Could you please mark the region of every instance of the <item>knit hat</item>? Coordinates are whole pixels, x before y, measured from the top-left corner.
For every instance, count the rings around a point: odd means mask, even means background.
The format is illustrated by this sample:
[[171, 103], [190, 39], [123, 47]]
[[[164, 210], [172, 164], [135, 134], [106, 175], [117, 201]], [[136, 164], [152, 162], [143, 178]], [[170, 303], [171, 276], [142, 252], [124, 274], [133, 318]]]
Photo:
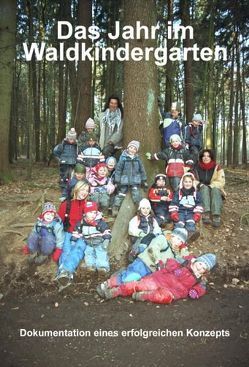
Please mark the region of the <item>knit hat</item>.
[[56, 214], [56, 209], [55, 205], [51, 202], [48, 202], [44, 203], [44, 204], [42, 212], [42, 216], [44, 216], [45, 213], [50, 212], [54, 212], [52, 213]]
[[174, 110], [179, 111], [180, 113], [181, 109], [181, 106], [179, 102], [173, 102], [171, 106], [171, 111]]
[[167, 176], [164, 174], [157, 174], [155, 177], [154, 183], [155, 182], [156, 184], [157, 180], [162, 179], [166, 182], [166, 180]]
[[87, 201], [86, 203], [85, 201], [83, 212], [84, 214], [94, 211], [98, 211], [98, 204], [95, 202], [91, 201]]
[[198, 257], [197, 257], [195, 261], [203, 262], [206, 266], [208, 271], [210, 271], [216, 264], [216, 255], [215, 255], [211, 253], [207, 253], [202, 255]]
[[143, 198], [139, 203], [138, 211], [139, 210], [142, 208], [146, 208], [151, 209], [151, 205], [149, 200], [145, 198]]
[[76, 140], [77, 136], [77, 134], [74, 128], [71, 128], [68, 132], [66, 136], [67, 140], [68, 139]]
[[188, 237], [188, 233], [186, 229], [182, 228], [176, 228], [172, 231], [172, 235], [173, 235], [179, 238], [184, 243], [186, 243]]
[[88, 129], [89, 128], [90, 130], [90, 128], [94, 129], [95, 127], [95, 123], [93, 119], [92, 118], [88, 118], [88, 119], [85, 124], [85, 128]]
[[192, 118], [192, 121], [198, 121], [203, 122], [203, 120], [201, 114], [194, 114]]
[[106, 161], [107, 166], [109, 164], [114, 165], [114, 168], [116, 166], [117, 162], [116, 158], [112, 156], [111, 156], [107, 158]]
[[79, 163], [78, 162], [75, 166], [74, 171], [76, 173], [80, 173], [84, 174], [86, 173], [86, 169], [85, 166]]
[[174, 134], [170, 136], [170, 143], [173, 143], [171, 142], [176, 141], [181, 142], [181, 138], [178, 134]]
[[89, 133], [87, 137], [87, 141], [93, 140], [94, 141], [98, 141], [98, 138], [96, 133], [92, 132], [93, 133]]
[[131, 146], [135, 147], [138, 152], [140, 146], [140, 142], [135, 140], [133, 140], [130, 142], [129, 143], [127, 147], [128, 148]]

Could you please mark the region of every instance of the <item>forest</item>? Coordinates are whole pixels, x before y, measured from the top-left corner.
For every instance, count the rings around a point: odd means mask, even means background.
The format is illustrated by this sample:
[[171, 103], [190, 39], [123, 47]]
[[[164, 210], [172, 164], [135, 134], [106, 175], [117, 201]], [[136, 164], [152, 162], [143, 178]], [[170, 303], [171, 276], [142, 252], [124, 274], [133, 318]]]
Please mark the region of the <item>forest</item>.
[[[84, 122], [90, 117], [94, 118], [103, 108], [108, 97], [113, 94], [119, 96], [124, 104], [125, 128], [124, 137], [126, 143], [131, 137], [131, 127], [135, 124], [136, 137], [143, 142], [143, 151], [157, 148], [159, 133], [157, 128], [160, 120], [158, 112], [158, 97], [163, 110], [169, 111], [172, 101], [180, 101], [182, 108], [182, 118], [186, 123], [190, 121], [194, 112], [201, 113], [207, 123], [205, 127], [205, 146], [215, 149], [218, 159], [223, 165], [236, 167], [240, 165], [246, 166], [248, 161], [248, 66], [249, 51], [248, 44], [248, 2], [244, 0], [238, 2], [221, 0], [169, 1], [160, 0], [156, 1], [102, 1], [72, 0], [56, 1], [48, 0], [16, 1], [2, 1], [1, 34], [0, 43], [1, 51], [0, 89], [1, 111], [1, 153], [0, 172], [2, 181], [8, 179], [10, 164], [21, 158], [28, 158], [30, 172], [32, 168], [32, 162], [47, 161], [54, 146], [61, 141], [70, 127], [75, 127], [77, 132], [81, 133]], [[121, 25], [134, 25], [138, 18], [142, 25], [158, 26], [157, 39], [143, 39], [125, 40], [132, 47], [160, 46], [167, 38], [167, 47], [191, 47], [195, 42], [201, 47], [213, 49], [218, 45], [226, 47], [228, 56], [227, 60], [193, 61], [191, 55], [184, 61], [169, 61], [163, 66], [155, 66], [155, 60], [135, 62], [131, 60], [126, 61], [97, 59], [74, 62], [66, 60], [48, 61], [45, 57], [38, 62], [33, 53], [30, 62], [25, 59], [23, 44], [44, 43], [49, 47], [58, 48], [57, 25], [58, 21], [66, 21], [71, 23], [73, 30], [78, 24], [86, 28], [94, 26], [101, 30], [99, 39], [84, 39], [85, 47], [97, 48], [110, 47], [114, 49], [123, 45], [124, 38], [110, 39], [107, 34], [115, 31], [115, 22], [119, 21]], [[194, 27], [194, 38], [174, 39], [168, 35], [170, 29], [168, 25], [174, 23]], [[64, 40], [65, 46], [70, 47], [75, 41], [73, 36]], [[144, 135], [142, 126], [146, 126], [148, 134]], [[147, 105], [151, 104], [149, 111]]]

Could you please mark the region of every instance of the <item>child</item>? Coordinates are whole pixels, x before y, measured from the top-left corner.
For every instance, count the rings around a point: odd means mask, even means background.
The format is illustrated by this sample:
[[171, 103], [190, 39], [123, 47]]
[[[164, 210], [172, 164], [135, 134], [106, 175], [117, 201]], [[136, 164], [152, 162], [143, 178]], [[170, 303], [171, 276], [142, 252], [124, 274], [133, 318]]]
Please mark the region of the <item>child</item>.
[[196, 229], [195, 223], [200, 221], [203, 210], [201, 203], [201, 194], [197, 190], [195, 186], [195, 179], [192, 173], [186, 172], [188, 173], [184, 174], [181, 180], [179, 189], [174, 195], [172, 202], [170, 203], [169, 210], [171, 218], [175, 223], [175, 228], [181, 228], [185, 227], [188, 231], [190, 237], [195, 233]]
[[116, 216], [125, 196], [129, 189], [131, 189], [131, 193], [134, 204], [138, 204], [141, 198], [140, 191], [141, 185], [148, 188], [147, 181], [146, 183], [147, 178], [145, 170], [142, 162], [137, 153], [139, 149], [140, 143], [134, 140], [128, 144], [126, 151], [122, 155], [122, 159], [120, 159], [117, 165], [115, 173], [115, 182], [118, 186], [118, 193], [114, 200], [113, 215]]
[[115, 187], [108, 176], [108, 171], [107, 167], [105, 163], [99, 163], [91, 170], [88, 176], [88, 180], [91, 186], [91, 200], [97, 202], [104, 211], [105, 211], [109, 208], [110, 202], [110, 195], [114, 192], [115, 188]]
[[78, 227], [78, 232], [82, 234], [84, 239], [86, 243], [85, 256], [85, 265], [86, 269], [91, 270], [97, 270], [101, 272], [109, 272], [110, 268], [108, 255], [107, 250], [111, 236], [111, 232], [108, 225], [102, 218], [102, 214], [98, 210], [98, 206], [96, 202], [92, 202], [88, 201], [85, 204], [83, 219]]
[[187, 261], [181, 264], [175, 259], [168, 259], [165, 268], [146, 276], [139, 281], [134, 281], [123, 284], [117, 287], [104, 289], [100, 295], [104, 298], [109, 299], [120, 296], [125, 297], [130, 296], [137, 301], [148, 301], [161, 304], [169, 304], [174, 301], [181, 299], [185, 299], [189, 297], [193, 299], [198, 299], [206, 293], [206, 285], [207, 281], [206, 277], [216, 264], [216, 255], [209, 253]]
[[68, 182], [67, 181], [67, 186], [64, 190], [63, 188], [62, 196], [60, 199], [61, 203], [62, 202], [67, 199], [71, 199], [71, 194], [73, 189], [77, 183], [77, 182], [85, 180], [86, 174], [86, 168], [81, 164], [77, 163], [72, 173], [72, 175]]
[[180, 120], [179, 119], [181, 111], [180, 103], [175, 102], [173, 103], [172, 103], [170, 116], [166, 115], [164, 119], [162, 128], [163, 142], [164, 147], [167, 148], [170, 146], [170, 137], [175, 134], [181, 136], [182, 136], [182, 124]]
[[61, 220], [57, 215], [55, 206], [50, 202], [46, 202], [43, 207], [42, 214], [38, 218], [27, 240], [27, 245], [24, 246], [23, 251], [26, 254], [30, 254], [29, 258], [29, 262], [39, 265], [45, 262], [48, 258], [48, 256], [52, 254], [52, 258], [56, 263], [60, 256], [62, 247], [64, 240], [64, 235], [63, 224]]
[[139, 280], [145, 276], [154, 272], [166, 264], [167, 259], [172, 258], [176, 258], [180, 262], [184, 262], [184, 258], [189, 255], [186, 242], [188, 234], [186, 230], [179, 228], [167, 233], [167, 240], [164, 235], [160, 235], [152, 240], [149, 246], [141, 253], [138, 256], [127, 268], [112, 275], [109, 279], [98, 286], [97, 291], [101, 293], [106, 289], [116, 287], [123, 283]]
[[98, 142], [99, 138], [99, 133], [96, 125], [93, 119], [89, 117], [85, 124], [85, 127], [79, 136], [78, 141], [78, 146], [80, 151], [84, 145], [89, 141], [89, 137], [94, 133], [96, 137], [96, 142]]
[[65, 139], [64, 139], [62, 143], [57, 145], [54, 149], [53, 153], [60, 163], [60, 186], [62, 190], [66, 188], [67, 182], [69, 179], [71, 175], [73, 169], [76, 163], [77, 155], [78, 155], [77, 140], [76, 141], [77, 136], [76, 132], [74, 128], [71, 128], [68, 132]]
[[111, 156], [107, 158], [105, 162], [108, 170], [108, 175], [113, 183], [114, 183], [115, 170], [117, 162], [116, 158], [112, 156]]
[[190, 153], [183, 147], [181, 139], [179, 135], [174, 134], [170, 138], [170, 147], [165, 149], [162, 151], [153, 155], [150, 153], [146, 153], [147, 159], [152, 160], [157, 160], [161, 159], [166, 161], [166, 174], [169, 179], [170, 186], [174, 193], [178, 189], [181, 178], [184, 173], [185, 164], [193, 165], [193, 161], [191, 158]]
[[149, 244], [154, 237], [162, 233], [162, 231], [154, 217], [151, 212], [151, 207], [150, 203], [148, 199], [145, 198], [140, 201], [137, 215], [130, 220], [128, 232], [131, 237], [132, 235], [132, 241], [133, 245], [129, 257], [131, 261], [136, 257], [138, 253], [142, 252]]
[[159, 174], [155, 176], [154, 182], [149, 191], [148, 196], [149, 199], [156, 219], [160, 227], [161, 226], [170, 222], [169, 211], [169, 203], [172, 199], [173, 197], [173, 193], [166, 186], [166, 175], [162, 174]]
[[185, 128], [185, 144], [187, 148], [189, 148], [190, 152], [192, 155], [194, 159], [194, 163], [196, 164], [198, 160], [200, 150], [202, 149], [203, 141], [203, 127], [204, 121], [202, 120], [202, 116], [199, 114], [194, 114], [192, 120]]
[[100, 162], [105, 160], [105, 158], [103, 154], [102, 156], [101, 149], [97, 143], [97, 139], [96, 134], [92, 133], [88, 135], [87, 142], [82, 147], [81, 145], [80, 153], [77, 158], [77, 161], [85, 166], [89, 168], [91, 168], [95, 166]]

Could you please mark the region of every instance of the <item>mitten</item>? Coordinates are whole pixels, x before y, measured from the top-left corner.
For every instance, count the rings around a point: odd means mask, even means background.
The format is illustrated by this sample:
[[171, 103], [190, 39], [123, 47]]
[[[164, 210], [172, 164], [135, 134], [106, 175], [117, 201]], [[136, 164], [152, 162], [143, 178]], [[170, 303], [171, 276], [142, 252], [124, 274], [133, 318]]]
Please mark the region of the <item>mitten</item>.
[[188, 295], [189, 293], [189, 297], [193, 299], [198, 299], [199, 297], [197, 291], [194, 289], [190, 289]]
[[179, 220], [179, 216], [178, 212], [173, 212], [170, 214], [170, 218], [175, 222], [178, 222]]
[[152, 158], [152, 154], [150, 152], [146, 152], [145, 155], [148, 160], [151, 160]]
[[146, 189], [148, 188], [148, 184], [145, 180], [142, 184], [143, 188]]
[[201, 218], [201, 213], [194, 213], [193, 218], [195, 222], [199, 222]]
[[26, 255], [30, 254], [30, 252], [27, 244], [23, 246], [22, 251], [23, 254]]
[[62, 251], [62, 249], [56, 248], [52, 255], [52, 258], [54, 262], [58, 262], [59, 259], [61, 255]]

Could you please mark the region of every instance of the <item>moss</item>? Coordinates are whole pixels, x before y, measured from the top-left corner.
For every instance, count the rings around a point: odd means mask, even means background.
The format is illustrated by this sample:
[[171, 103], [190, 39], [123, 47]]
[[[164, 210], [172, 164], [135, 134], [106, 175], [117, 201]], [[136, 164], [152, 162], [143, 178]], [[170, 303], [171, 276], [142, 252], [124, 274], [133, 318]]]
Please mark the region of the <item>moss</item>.
[[1, 173], [0, 180], [0, 184], [2, 185], [10, 183], [12, 180], [13, 182], [13, 176], [9, 171], [8, 173], [2, 174]]

